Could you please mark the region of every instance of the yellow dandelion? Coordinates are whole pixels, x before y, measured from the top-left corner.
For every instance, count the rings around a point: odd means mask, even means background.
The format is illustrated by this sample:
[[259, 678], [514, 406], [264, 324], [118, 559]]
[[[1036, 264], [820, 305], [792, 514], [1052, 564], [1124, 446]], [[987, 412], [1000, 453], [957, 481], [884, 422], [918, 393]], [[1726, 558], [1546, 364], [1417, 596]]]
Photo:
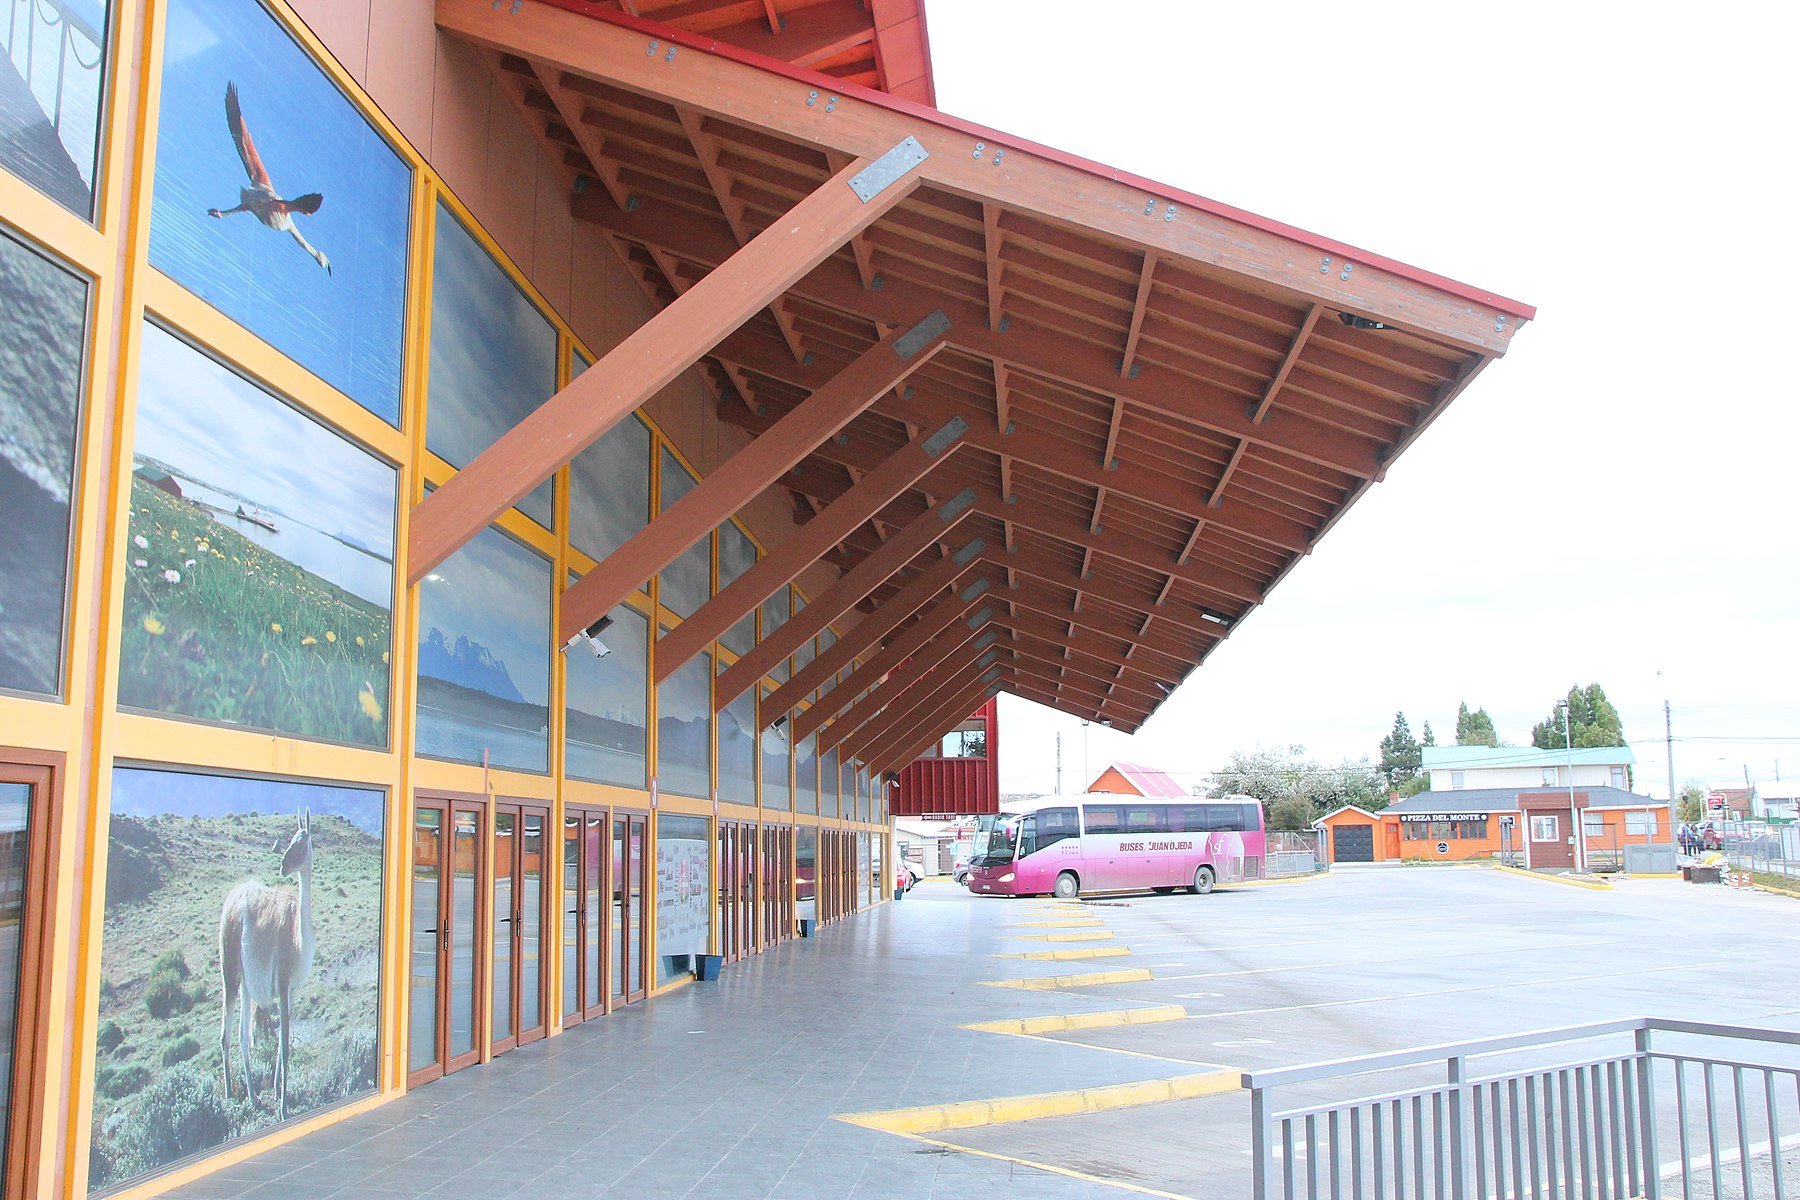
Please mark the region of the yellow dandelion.
[[280, 634], [283, 632], [283, 626], [278, 622], [271, 622], [270, 627], [271, 633]]
[[317, 639], [311, 636], [306, 636], [301, 639], [301, 646], [313, 646], [317, 644]]
[[327, 630], [324, 636], [328, 643], [336, 644], [337, 636], [334, 631]]
[[390, 661], [390, 653], [384, 650], [381, 657], [384, 664], [388, 664]]
[[162, 636], [166, 631], [166, 627], [163, 622], [153, 615], [146, 615], [143, 619], [142, 624], [145, 631], [153, 636]]
[[360, 635], [356, 635], [355, 640], [357, 646], [361, 647], [365, 646], [365, 639]]
[[372, 722], [379, 724], [383, 717], [382, 707], [375, 695], [371, 684], [365, 681], [359, 694], [358, 701], [363, 714]]

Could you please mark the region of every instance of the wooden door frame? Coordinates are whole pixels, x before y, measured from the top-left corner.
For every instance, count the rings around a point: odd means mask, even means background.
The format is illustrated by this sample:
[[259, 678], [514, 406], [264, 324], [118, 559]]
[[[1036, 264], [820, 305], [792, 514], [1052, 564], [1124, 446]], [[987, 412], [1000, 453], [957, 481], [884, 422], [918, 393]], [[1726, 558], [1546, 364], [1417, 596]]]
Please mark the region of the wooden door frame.
[[[491, 1008], [491, 964], [486, 953], [493, 870], [491, 829], [493, 804], [486, 794], [423, 788], [414, 790], [412, 809], [415, 818], [408, 830], [409, 840], [417, 825], [416, 813], [425, 806], [444, 812], [442, 855], [439, 866], [439, 940], [437, 1014], [437, 1040], [434, 1064], [408, 1073], [407, 1090], [481, 1062], [488, 1048], [479, 1035]], [[475, 813], [477, 834], [473, 923], [475, 933], [474, 950], [471, 956], [474, 1047], [460, 1055], [450, 1054], [450, 995], [454, 901], [454, 821], [458, 811]], [[412, 858], [409, 844], [408, 881], [412, 880]], [[412, 947], [409, 904], [408, 954]], [[412, 1030], [408, 1027], [408, 1054], [410, 1063]], [[409, 979], [407, 1012], [411, 1012], [411, 992]]]
[[58, 1102], [53, 1121], [46, 1123], [49, 1081], [44, 1072], [52, 1029], [45, 1017], [49, 1010], [51, 983], [46, 954], [52, 943], [55, 911], [53, 900], [60, 872], [58, 868], [67, 766], [64, 753], [0, 746], [0, 782], [23, 784], [30, 790], [24, 888], [22, 895], [18, 953], [19, 989], [14, 1020], [11, 1091], [9, 1105], [3, 1194], [8, 1197], [28, 1196], [31, 1174], [67, 1116], [68, 1088]]
[[[516, 862], [513, 879], [512, 980], [511, 1009], [516, 1030], [508, 1030], [505, 1037], [490, 1037], [489, 1059], [546, 1036], [548, 1021], [545, 1002], [547, 974], [543, 969], [544, 958], [542, 952], [548, 891], [539, 881], [539, 947], [538, 1022], [534, 1029], [524, 1030], [522, 971], [524, 941], [522, 927], [524, 911], [523, 883], [526, 876], [524, 831], [526, 816], [542, 816], [547, 831], [552, 814], [550, 805], [546, 802], [498, 795], [491, 807], [490, 845], [497, 847], [499, 815], [509, 813], [515, 818]], [[489, 895], [498, 878], [497, 848], [490, 856]], [[489, 963], [489, 1004], [491, 1009], [492, 962]], [[540, 875], [544, 855], [540, 852]], [[490, 1028], [490, 1035], [500, 1032]]]
[[[631, 832], [634, 825], [639, 828], [638, 883], [639, 911], [635, 930], [627, 930], [634, 936], [621, 939], [621, 946], [627, 955], [627, 970], [624, 976], [624, 1004], [630, 1004], [646, 999], [649, 989], [650, 965], [647, 959], [649, 914], [648, 905], [650, 898], [648, 886], [651, 816], [648, 810], [620, 809], [627, 821], [627, 838], [625, 846], [624, 863], [627, 875], [625, 891], [625, 914], [630, 919], [631, 877]], [[632, 991], [629, 969], [633, 953], [638, 966], [638, 987]]]
[[[413, 818], [408, 827], [408, 894], [407, 955], [409, 967], [406, 997], [408, 1074], [406, 1084], [408, 1090], [437, 1080], [445, 1074], [446, 1052], [445, 991], [446, 931], [443, 924], [445, 904], [445, 870], [448, 854], [451, 799], [433, 794], [415, 793], [410, 808]], [[433, 1055], [431, 1063], [415, 1069], [411, 1067], [415, 1031], [411, 1023], [413, 987], [410, 965], [416, 931], [416, 908], [411, 892], [416, 883], [416, 836], [419, 812], [426, 809], [441, 812], [438, 876], [436, 963], [435, 976], [436, 982]]]
[[[598, 818], [602, 834], [597, 849], [598, 861], [594, 865], [600, 903], [593, 909], [598, 915], [598, 929], [589, 929], [587, 934], [593, 938], [597, 952], [593, 959], [601, 976], [597, 991], [598, 999], [588, 1004], [589, 987], [586, 975], [588, 956], [585, 952], [578, 955], [581, 973], [578, 997], [583, 1021], [597, 1019], [611, 1011], [612, 993], [610, 984], [613, 966], [611, 962], [611, 834], [614, 809], [609, 805], [565, 805], [565, 813], [571, 810], [583, 812], [583, 835], [580, 842], [584, 856], [588, 845], [585, 835], [586, 821]], [[584, 902], [581, 908], [581, 921], [585, 921], [589, 910]], [[584, 900], [586, 891], [584, 874], [582, 888]]]
[[[551, 1022], [549, 972], [545, 969], [546, 959], [543, 950], [548, 941], [546, 934], [550, 924], [550, 890], [547, 879], [540, 879], [539, 896], [539, 987], [538, 1025], [532, 1030], [520, 1029], [518, 1045], [528, 1045], [547, 1036]], [[544, 819], [545, 848], [540, 856], [540, 875], [547, 874], [551, 824], [554, 818], [553, 806], [547, 801], [513, 800], [509, 798], [508, 803], [516, 806], [521, 812], [521, 839], [524, 816], [539, 815]], [[525, 842], [520, 840], [520, 865], [523, 874]], [[515, 1013], [522, 1013], [520, 1006], [515, 1002]], [[516, 907], [515, 912], [523, 912], [522, 907]], [[522, 973], [515, 969], [516, 977]]]

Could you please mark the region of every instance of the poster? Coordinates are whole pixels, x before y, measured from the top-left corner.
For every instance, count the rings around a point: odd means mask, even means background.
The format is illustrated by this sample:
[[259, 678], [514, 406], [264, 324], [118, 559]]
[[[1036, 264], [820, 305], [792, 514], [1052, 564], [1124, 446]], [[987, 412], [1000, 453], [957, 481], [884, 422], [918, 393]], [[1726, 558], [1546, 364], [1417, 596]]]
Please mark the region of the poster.
[[85, 282], [10, 237], [0, 234], [0, 311], [8, 315], [0, 324], [0, 512], [5, 515], [6, 537], [0, 541], [0, 689], [51, 695], [60, 691], [74, 476], [88, 289]]
[[128, 540], [119, 699], [124, 706], [289, 734], [378, 747], [387, 745], [397, 476], [395, 470], [161, 328], [147, 324], [141, 356]]
[[412, 170], [337, 86], [265, 8], [251, 0], [169, 0], [149, 246], [153, 265], [392, 426], [399, 421]]
[[662, 964], [662, 981], [686, 967], [685, 956], [709, 952], [710, 920], [714, 900], [711, 875], [711, 843], [709, 822], [703, 818], [663, 815], [659, 817], [656, 855], [656, 948]]
[[57, 4], [10, 0], [0, 12], [0, 166], [84, 219], [91, 216], [109, 13], [104, 0], [58, 0]]
[[[113, 777], [94, 1078], [90, 1192], [111, 1188], [374, 1090], [378, 1061], [384, 794], [378, 790], [119, 767]], [[292, 981], [285, 995], [268, 981], [280, 975]]]

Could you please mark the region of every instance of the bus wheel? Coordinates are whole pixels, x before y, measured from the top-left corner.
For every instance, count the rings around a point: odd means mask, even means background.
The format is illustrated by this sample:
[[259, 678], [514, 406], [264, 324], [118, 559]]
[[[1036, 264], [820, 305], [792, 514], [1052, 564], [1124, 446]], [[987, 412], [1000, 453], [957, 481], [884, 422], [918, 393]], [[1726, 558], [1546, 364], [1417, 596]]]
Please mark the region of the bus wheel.
[[1057, 877], [1054, 887], [1054, 895], [1061, 899], [1073, 899], [1079, 895], [1079, 882], [1077, 876], [1072, 872], [1063, 872]]
[[1213, 869], [1208, 866], [1199, 866], [1196, 871], [1193, 883], [1190, 890], [1193, 894], [1200, 895], [1210, 894], [1214, 887], [1215, 877]]

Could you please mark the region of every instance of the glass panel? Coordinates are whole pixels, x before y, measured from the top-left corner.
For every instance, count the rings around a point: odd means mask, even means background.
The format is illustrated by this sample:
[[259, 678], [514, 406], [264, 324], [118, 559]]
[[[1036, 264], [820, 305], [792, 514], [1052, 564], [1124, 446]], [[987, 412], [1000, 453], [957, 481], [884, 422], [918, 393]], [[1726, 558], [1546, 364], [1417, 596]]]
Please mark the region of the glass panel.
[[544, 892], [546, 820], [542, 815], [524, 816], [521, 851], [520, 944], [520, 1032], [529, 1032], [543, 1025], [543, 1003], [540, 964]]
[[[442, 201], [438, 206], [434, 253], [426, 447], [454, 467], [462, 468], [554, 393], [558, 333], [553, 326]], [[548, 528], [552, 521], [552, 484], [547, 480], [518, 504], [519, 510]]]
[[819, 790], [817, 750], [817, 736], [815, 732], [800, 740], [795, 748], [795, 811], [816, 814], [819, 810]]
[[819, 756], [819, 776], [820, 809], [823, 816], [838, 817], [840, 813], [839, 781], [840, 775], [837, 758], [837, 748], [833, 748]]
[[485, 753], [491, 765], [541, 773], [548, 767], [547, 709], [549, 690], [551, 571], [548, 561], [492, 527], [480, 533], [421, 582], [417, 751], [424, 755], [481, 763]]
[[20, 932], [23, 928], [26, 890], [29, 883], [31, 787], [18, 783], [0, 783], [0, 928], [5, 934], [0, 940], [0, 1170], [4, 1170], [11, 1113], [11, 1089], [22, 966]]
[[566, 653], [565, 770], [572, 777], [638, 788], [647, 786], [648, 619], [624, 604], [611, 612], [612, 622], [599, 636], [609, 653], [598, 658], [582, 643]]
[[[757, 557], [756, 545], [735, 523], [728, 521], [717, 530], [718, 585], [721, 592], [755, 564]], [[756, 614], [751, 611], [721, 636], [720, 642], [741, 656], [752, 649], [756, 640]]]
[[583, 862], [584, 902], [586, 929], [584, 956], [586, 979], [584, 1002], [589, 1009], [600, 1006], [604, 1001], [601, 929], [604, 918], [603, 904], [604, 900], [602, 870], [606, 836], [606, 816], [601, 813], [589, 813], [585, 819], [585, 837]]
[[235, 0], [170, 0], [168, 14], [151, 224], [150, 261], [161, 270], [392, 426], [399, 424], [412, 177], [407, 164], [263, 6]]
[[476, 999], [474, 985], [476, 957], [476, 933], [475, 922], [479, 843], [479, 821], [476, 812], [458, 810], [452, 816], [451, 907], [451, 941], [449, 967], [449, 1054], [454, 1057], [473, 1051], [476, 1047], [475, 1032]]
[[710, 654], [700, 653], [658, 685], [658, 753], [657, 776], [660, 791], [704, 799], [710, 797], [711, 781], [712, 704], [710, 685], [712, 662]]
[[374, 746], [386, 746], [397, 475], [391, 468], [157, 326], [145, 325], [140, 366], [119, 698], [122, 705], [219, 722]]
[[709, 951], [712, 885], [709, 823], [705, 818], [660, 814], [657, 818], [656, 869], [657, 873], [656, 938], [659, 960], [658, 981], [665, 983], [694, 968], [693, 956]]
[[413, 886], [411, 976], [411, 1016], [409, 1070], [417, 1071], [438, 1060], [438, 953], [440, 933], [440, 875], [442, 864], [443, 814], [437, 810], [421, 808], [416, 811], [413, 844]]
[[502, 1040], [514, 1033], [512, 1006], [513, 976], [512, 943], [514, 924], [514, 879], [518, 864], [516, 817], [510, 813], [495, 813], [494, 850], [492, 981], [492, 1032], [495, 1040]]
[[[385, 791], [375, 789], [122, 767], [114, 769], [98, 977], [113, 982], [98, 999], [90, 1170], [95, 1191], [116, 1190], [136, 1178], [374, 1091], [380, 1048]], [[408, 938], [423, 952], [438, 925], [428, 879], [412, 895], [424, 911]], [[294, 986], [285, 1012], [258, 947], [286, 955]], [[430, 1005], [433, 955], [422, 953], [412, 999]], [[432, 1062], [432, 1027], [428, 1016], [416, 1029], [415, 1049]], [[292, 1055], [284, 1089], [275, 1084], [284, 1034]], [[421, 838], [430, 864], [429, 826]]]
[[[816, 639], [808, 639], [797, 648], [793, 656], [793, 669], [797, 673], [810, 664], [816, 656]], [[797, 617], [807, 604], [807, 600], [796, 591], [792, 596], [793, 613]]]
[[716, 715], [716, 723], [718, 791], [720, 800], [749, 805], [756, 804], [755, 775], [757, 751], [756, 719], [756, 690], [750, 689], [741, 694]]
[[[710, 597], [711, 559], [710, 537], [705, 537], [686, 550], [661, 573], [660, 603], [684, 618], [695, 611]], [[697, 486], [697, 482], [665, 446], [660, 455], [660, 502], [662, 511], [666, 512]]]
[[[760, 607], [761, 619], [761, 638], [767, 641], [789, 618], [790, 588], [784, 587], [765, 600]], [[785, 683], [789, 677], [788, 661], [784, 660], [769, 672], [775, 678]]]
[[788, 723], [762, 730], [760, 737], [762, 764], [762, 804], [766, 807], [787, 810], [791, 808], [789, 773], [790, 761], [788, 734]]
[[628, 917], [632, 940], [628, 976], [630, 990], [635, 993], [644, 990], [645, 978], [642, 949], [645, 821], [634, 817], [630, 822], [629, 845], [627, 868], [629, 898]]
[[797, 831], [796, 850], [796, 876], [797, 918], [803, 920], [814, 919], [817, 914], [817, 888], [819, 833], [815, 828], [803, 827]]
[[609, 875], [612, 898], [612, 909], [610, 925], [611, 994], [616, 999], [624, 996], [627, 965], [625, 954], [627, 924], [626, 895], [626, 819], [617, 817], [612, 824], [612, 856]]
[[103, 0], [46, 5], [26, 0], [8, 0], [0, 32], [0, 95], [0, 166], [85, 219], [91, 216], [109, 17]]
[[[0, 234], [0, 311], [9, 314], [0, 324], [0, 512], [5, 513], [6, 539], [0, 549], [0, 595], [5, 596], [4, 620], [0, 620], [0, 688], [51, 695], [60, 692], [71, 531], [71, 503], [78, 432], [87, 285], [10, 238]], [[0, 163], [8, 162], [7, 118], [0, 114]], [[34, 4], [21, 13], [20, 27], [40, 22], [40, 9]], [[9, 68], [0, 59], [0, 75]]]
[[579, 926], [582, 900], [580, 889], [580, 848], [582, 819], [577, 815], [566, 815], [563, 827], [563, 899], [564, 903], [562, 941], [563, 1012], [565, 1016], [579, 1014], [582, 1010], [579, 972], [581, 947]]
[[649, 516], [650, 430], [635, 416], [623, 420], [573, 460], [570, 467], [569, 536], [571, 544], [600, 562], [646, 525]]

